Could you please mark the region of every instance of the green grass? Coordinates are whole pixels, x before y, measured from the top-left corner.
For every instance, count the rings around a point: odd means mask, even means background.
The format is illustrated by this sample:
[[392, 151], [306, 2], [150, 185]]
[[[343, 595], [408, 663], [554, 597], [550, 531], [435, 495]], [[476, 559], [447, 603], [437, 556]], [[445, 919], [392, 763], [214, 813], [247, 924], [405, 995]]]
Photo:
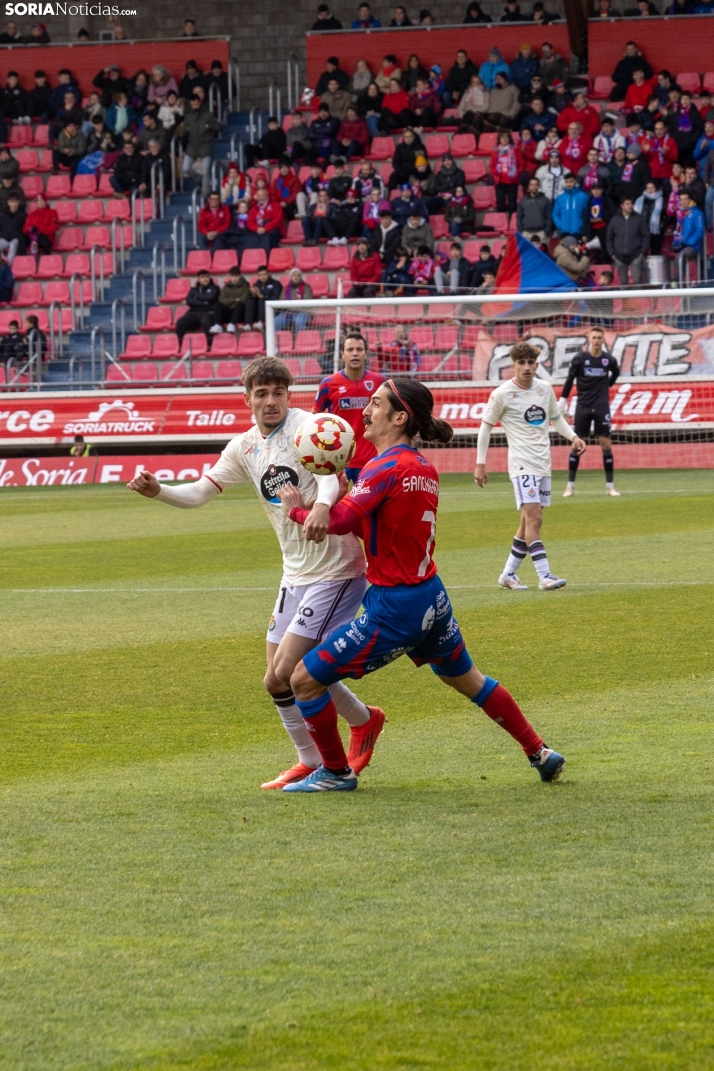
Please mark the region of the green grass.
[[498, 477], [479, 493], [465, 476], [444, 478], [436, 556], [476, 662], [512, 689], [538, 728], [569, 757], [564, 779], [552, 787], [539, 783], [511, 740], [479, 712], [404, 659], [356, 686], [361, 697], [385, 705], [390, 723], [357, 794], [313, 798], [259, 792], [257, 786], [291, 761], [290, 748], [262, 688], [265, 628], [280, 571], [277, 546], [258, 503], [242, 488], [195, 512], [172, 511], [114, 487], [2, 491], [0, 501], [0, 1067], [4, 1071], [344, 1071], [615, 1071], [701, 1070], [714, 1067], [714, 881], [713, 584], [714, 477], [701, 471], [620, 475], [621, 500], [605, 499], [601, 474], [582, 473], [575, 499], [563, 503], [561, 477], [543, 531], [552, 566], [570, 580], [566, 591], [509, 593], [494, 587], [517, 519], [508, 482]]

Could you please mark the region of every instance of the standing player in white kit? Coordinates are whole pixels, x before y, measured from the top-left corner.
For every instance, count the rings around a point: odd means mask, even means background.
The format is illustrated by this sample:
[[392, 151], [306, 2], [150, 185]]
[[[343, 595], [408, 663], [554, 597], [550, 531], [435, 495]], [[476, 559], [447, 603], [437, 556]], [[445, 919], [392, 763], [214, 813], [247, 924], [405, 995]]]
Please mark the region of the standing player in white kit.
[[[264, 683], [297, 750], [297, 763], [261, 787], [278, 790], [288, 783], [306, 778], [320, 763], [320, 756], [296, 703], [290, 685], [290, 677], [301, 659], [330, 632], [355, 618], [366, 589], [364, 554], [356, 537], [327, 535], [330, 509], [339, 496], [339, 482], [336, 476], [314, 476], [300, 464], [294, 444], [295, 431], [311, 414], [290, 407], [291, 374], [285, 363], [275, 358], [258, 358], [247, 369], [243, 377], [246, 404], [253, 410], [256, 426], [232, 439], [213, 468], [198, 481], [180, 486], [161, 485], [151, 473], [143, 472], [127, 485], [131, 490], [181, 508], [201, 507], [226, 488], [241, 482], [252, 482], [276, 533], [283, 553], [283, 575], [267, 634], [267, 668]], [[349, 763], [358, 774], [369, 762], [386, 717], [379, 708], [365, 706], [342, 682], [330, 688], [338, 713], [350, 726]], [[297, 487], [311, 511], [304, 529], [290, 521], [283, 512], [278, 492], [288, 482]]]
[[550, 423], [558, 433], [571, 442], [573, 451], [580, 456], [587, 447], [561, 414], [552, 385], [536, 377], [538, 351], [525, 341], [512, 347], [510, 354], [515, 377], [504, 382], [492, 392], [479, 430], [475, 479], [480, 488], [487, 484], [486, 459], [492, 428], [500, 422], [508, 441], [508, 470], [514, 489], [521, 520], [506, 564], [498, 582], [500, 586], [513, 590], [525, 590], [528, 586], [522, 585], [516, 571], [529, 553], [539, 577], [539, 590], [556, 590], [565, 586], [566, 581], [551, 573], [546, 552], [540, 537], [543, 507], [549, 506], [551, 499], [551, 444], [549, 430]]

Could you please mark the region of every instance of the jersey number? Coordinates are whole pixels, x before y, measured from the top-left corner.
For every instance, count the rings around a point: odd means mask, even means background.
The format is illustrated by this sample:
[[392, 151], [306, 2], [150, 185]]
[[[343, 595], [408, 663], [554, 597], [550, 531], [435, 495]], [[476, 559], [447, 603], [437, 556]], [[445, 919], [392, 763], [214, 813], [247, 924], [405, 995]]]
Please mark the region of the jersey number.
[[436, 524], [436, 517], [434, 512], [430, 511], [425, 511], [422, 517], [422, 521], [430, 524], [430, 531], [426, 545], [426, 553], [418, 571], [418, 577], [424, 577], [431, 562], [431, 554], [435, 540]]

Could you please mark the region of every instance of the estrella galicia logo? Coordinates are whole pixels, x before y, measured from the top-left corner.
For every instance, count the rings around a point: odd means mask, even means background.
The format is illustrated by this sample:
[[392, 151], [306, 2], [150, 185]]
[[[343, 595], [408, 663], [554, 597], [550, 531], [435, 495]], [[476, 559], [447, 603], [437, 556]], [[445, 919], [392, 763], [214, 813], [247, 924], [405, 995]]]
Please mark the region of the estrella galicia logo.
[[260, 483], [261, 494], [268, 502], [280, 505], [278, 491], [288, 484], [299, 486], [299, 479], [297, 473], [292, 469], [286, 466], [270, 465], [261, 478]]
[[543, 425], [546, 421], [546, 412], [541, 406], [533, 405], [526, 410], [524, 414], [524, 418], [527, 423], [532, 426], [538, 426]]

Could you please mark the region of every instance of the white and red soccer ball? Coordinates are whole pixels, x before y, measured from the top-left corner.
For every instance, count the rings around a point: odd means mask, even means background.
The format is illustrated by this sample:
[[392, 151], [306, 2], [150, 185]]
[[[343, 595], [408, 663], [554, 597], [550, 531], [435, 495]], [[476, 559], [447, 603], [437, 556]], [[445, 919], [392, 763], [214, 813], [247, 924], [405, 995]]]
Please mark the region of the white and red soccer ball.
[[309, 471], [318, 475], [331, 475], [341, 471], [347, 467], [355, 452], [356, 443], [354, 430], [342, 417], [328, 413], [312, 414], [300, 427], [295, 436], [295, 445], [301, 464]]

